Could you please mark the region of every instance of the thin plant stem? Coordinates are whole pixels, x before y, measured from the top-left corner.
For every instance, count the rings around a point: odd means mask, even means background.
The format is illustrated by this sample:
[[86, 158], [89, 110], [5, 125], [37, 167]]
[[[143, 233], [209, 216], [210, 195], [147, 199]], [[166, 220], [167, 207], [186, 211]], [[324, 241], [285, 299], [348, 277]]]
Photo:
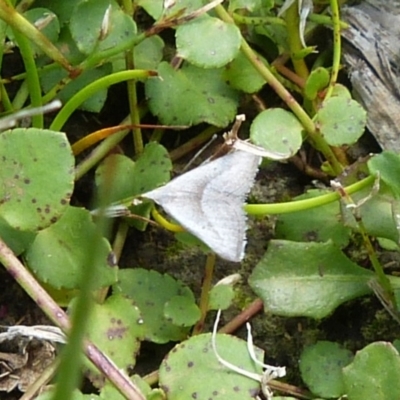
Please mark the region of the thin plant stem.
[[200, 334], [203, 331], [205, 320], [207, 314], [209, 302], [209, 293], [211, 289], [212, 285], [212, 281], [216, 259], [215, 253], [208, 253], [205, 268], [204, 279], [203, 277], [199, 308], [200, 306], [201, 315], [200, 319], [193, 328], [192, 335]]
[[[140, 116], [138, 104], [137, 89], [136, 81], [133, 79], [127, 81], [128, 97], [129, 107], [129, 111], [132, 124], [139, 125], [140, 123]], [[141, 129], [138, 125], [132, 129], [135, 156], [140, 155], [143, 151], [144, 147], [142, 133]], [[134, 45], [125, 52], [125, 62], [127, 70], [132, 70], [135, 68], [134, 59]], [[134, 12], [133, 6], [133, 2], [130, 0], [123, 0], [123, 5], [125, 13], [132, 17]]]
[[[32, 107], [38, 107], [42, 106], [42, 102], [41, 89], [38, 72], [36, 66], [31, 44], [29, 42], [24, 35], [15, 29], [13, 31], [17, 43], [20, 50], [25, 69], [27, 76], [27, 83]], [[43, 128], [44, 120], [43, 114], [38, 114], [33, 116], [32, 117], [32, 126], [36, 128]]]
[[93, 82], [82, 89], [68, 100], [68, 101], [56, 116], [49, 129], [60, 131], [63, 126], [70, 116], [82, 103], [100, 90], [107, 88], [112, 85], [118, 83], [133, 79], [144, 79], [157, 74], [153, 71], [143, 70], [132, 70], [128, 71], [122, 71], [101, 78]]
[[328, 99], [332, 94], [334, 87], [336, 84], [340, 68], [341, 54], [341, 28], [339, 14], [339, 8], [337, 0], [330, 0], [331, 9], [333, 25], [333, 58], [332, 67], [329, 85], [324, 99]]
[[395, 305], [396, 303], [392, 286], [390, 281], [388, 277], [385, 273], [381, 264], [379, 261], [374, 248], [368, 235], [363, 221], [356, 211], [358, 207], [351, 197], [349, 191], [338, 185], [335, 185], [338, 193], [346, 205], [348, 205], [352, 213], [362, 239], [370, 261], [377, 277], [377, 281], [383, 289], [388, 299], [390, 300], [391, 304]]
[[[336, 192], [332, 192], [324, 195], [313, 198], [302, 200], [281, 203], [269, 204], [247, 204], [243, 207], [247, 213], [251, 215], [260, 215], [283, 214], [306, 210], [331, 203], [340, 199], [340, 195]], [[370, 176], [362, 180], [345, 188], [346, 192], [350, 194], [361, 190], [373, 184], [375, 178], [374, 176]]]

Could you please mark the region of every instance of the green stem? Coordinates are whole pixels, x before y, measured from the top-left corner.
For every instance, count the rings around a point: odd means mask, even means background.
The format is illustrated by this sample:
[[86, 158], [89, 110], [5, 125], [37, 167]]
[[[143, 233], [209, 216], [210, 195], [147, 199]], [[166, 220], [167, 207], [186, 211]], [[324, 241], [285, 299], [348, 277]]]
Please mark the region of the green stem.
[[[31, 107], [38, 107], [42, 106], [42, 102], [41, 89], [38, 72], [36, 66], [31, 44], [28, 41], [25, 36], [15, 29], [13, 29], [14, 36], [20, 50], [24, 65], [27, 76], [27, 81], [31, 103]], [[42, 114], [38, 114], [33, 116], [32, 117], [32, 126], [38, 128], [43, 128], [44, 119]]]
[[339, 14], [339, 8], [337, 0], [330, 0], [332, 17], [333, 25], [333, 43], [334, 41], [333, 50], [333, 58], [331, 76], [329, 86], [325, 96], [325, 100], [329, 98], [333, 91], [335, 85], [337, 81], [338, 75], [340, 69], [341, 51], [341, 30]]
[[309, 76], [309, 72], [306, 64], [304, 59], [293, 56], [297, 54], [303, 49], [303, 45], [301, 41], [299, 28], [300, 24], [300, 20], [298, 10], [298, 4], [299, 0], [297, 0], [286, 10], [284, 18], [287, 24], [287, 29], [288, 39], [292, 63], [295, 71], [301, 78], [305, 79]]
[[[132, 129], [135, 155], [140, 155], [143, 151], [144, 147], [142, 133], [139, 125], [140, 123], [140, 115], [139, 111], [137, 94], [136, 81], [134, 80], [127, 81], [128, 96], [130, 115], [131, 123], [137, 126]], [[131, 50], [126, 52], [126, 65], [128, 70], [132, 70], [134, 67], [133, 50]]]
[[200, 303], [199, 304], [201, 315], [200, 319], [193, 328], [192, 335], [200, 334], [203, 331], [205, 319], [207, 314], [209, 302], [209, 295], [212, 285], [212, 279], [214, 274], [214, 270], [216, 259], [216, 255], [213, 253], [208, 253], [207, 257], [204, 276], [201, 291]]
[[57, 115], [49, 128], [59, 132], [69, 117], [82, 103], [93, 95], [98, 91], [109, 87], [114, 84], [133, 79], [144, 79], [155, 75], [154, 72], [146, 70], [132, 70], [128, 71], [122, 71], [103, 77], [88, 85], [73, 96], [64, 106]]
[[232, 13], [232, 17], [236, 24], [251, 25], [257, 26], [258, 25], [277, 25], [286, 26], [286, 23], [282, 18], [269, 16], [263, 17], [252, 17], [242, 15], [237, 13]]
[[[243, 207], [247, 213], [251, 215], [260, 215], [281, 214], [301, 211], [325, 205], [340, 199], [340, 195], [336, 192], [331, 193], [313, 198], [302, 200], [282, 203], [270, 204], [247, 204]], [[343, 189], [349, 194], [357, 192], [370, 185], [375, 181], [375, 176], [370, 176], [356, 183]]]

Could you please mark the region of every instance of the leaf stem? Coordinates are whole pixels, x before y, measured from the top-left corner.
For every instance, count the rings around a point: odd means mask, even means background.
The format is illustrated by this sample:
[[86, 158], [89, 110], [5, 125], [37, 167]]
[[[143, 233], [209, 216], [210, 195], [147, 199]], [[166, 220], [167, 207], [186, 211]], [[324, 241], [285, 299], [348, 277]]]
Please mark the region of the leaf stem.
[[157, 74], [155, 72], [147, 70], [131, 70], [127, 71], [122, 71], [101, 78], [93, 82], [85, 87], [69, 99], [69, 100], [59, 112], [51, 124], [50, 129], [57, 131], [60, 131], [64, 124], [70, 116], [82, 103], [93, 95], [98, 91], [109, 87], [114, 84], [133, 79], [144, 79]]
[[209, 295], [212, 285], [212, 281], [216, 259], [215, 253], [210, 252], [207, 256], [204, 275], [201, 292], [199, 307], [200, 307], [201, 315], [200, 319], [193, 328], [192, 335], [200, 334], [203, 331], [205, 319], [207, 314], [209, 302]]
[[339, 8], [337, 0], [330, 0], [331, 9], [333, 26], [333, 58], [330, 82], [325, 96], [325, 100], [329, 98], [332, 94], [335, 85], [337, 81], [338, 75], [340, 69], [341, 51], [341, 28], [339, 14]]
[[[282, 203], [270, 204], [247, 204], [243, 207], [247, 213], [251, 215], [259, 215], [282, 214], [305, 210], [325, 205], [340, 199], [340, 195], [336, 192], [331, 193], [313, 198], [302, 200]], [[370, 176], [356, 183], [343, 189], [349, 194], [354, 193], [374, 183], [375, 178], [374, 176]]]
[[[42, 102], [41, 89], [38, 72], [36, 66], [31, 45], [24, 35], [15, 29], [12, 29], [17, 43], [20, 50], [23, 62], [25, 67], [31, 103], [32, 107], [39, 107], [43, 105]], [[32, 117], [32, 126], [40, 129], [43, 128], [44, 119], [43, 114], [38, 114], [33, 116]]]

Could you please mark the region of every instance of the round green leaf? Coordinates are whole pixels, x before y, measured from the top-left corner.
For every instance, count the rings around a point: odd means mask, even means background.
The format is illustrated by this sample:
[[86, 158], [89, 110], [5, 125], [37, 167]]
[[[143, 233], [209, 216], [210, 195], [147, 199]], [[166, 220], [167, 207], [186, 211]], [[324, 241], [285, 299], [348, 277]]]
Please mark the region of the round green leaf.
[[[42, 281], [56, 288], [78, 289], [82, 283], [82, 273], [94, 259], [96, 260], [94, 272], [95, 276], [94, 289], [110, 285], [116, 281], [116, 270], [110, 245], [99, 233], [96, 226], [93, 222], [90, 214], [87, 210], [73, 207], [69, 207], [62, 217], [54, 224], [38, 233], [32, 244], [28, 249], [26, 255], [26, 260], [29, 266]], [[87, 249], [95, 249], [95, 255], [91, 252]]]
[[[82, 1], [77, 4], [73, 13], [72, 13], [69, 26], [71, 34], [81, 52], [85, 54], [91, 54], [100, 40], [102, 25], [107, 9], [110, 4], [110, 0], [89, 0], [87, 1]], [[87, 18], [90, 14], [90, 20]]]
[[295, 154], [301, 146], [302, 142], [302, 134], [303, 128], [301, 124], [293, 114], [280, 108], [263, 110], [254, 120], [250, 129], [250, 138], [253, 143], [264, 148], [269, 151], [280, 154]]
[[0, 179], [2, 183], [0, 190], [0, 215], [11, 227], [21, 230], [29, 230], [34, 231], [45, 228], [58, 219], [68, 206], [74, 185], [74, 160], [71, 149], [66, 137], [63, 133], [33, 128], [25, 129], [20, 128], [3, 132], [0, 136], [0, 157], [2, 161], [0, 172]]
[[367, 346], [363, 349], [357, 352], [353, 362], [343, 369], [343, 375], [347, 396], [349, 400], [363, 400], [372, 398], [375, 400], [398, 400], [400, 397], [400, 358], [398, 353], [391, 343], [383, 342], [376, 342]]
[[72, 14], [69, 27], [72, 35], [80, 51], [85, 54], [89, 54], [95, 51], [102, 51], [111, 49], [124, 44], [132, 43], [136, 34], [136, 25], [132, 18], [122, 11], [118, 4], [112, 0], [86, 0], [78, 3]]
[[[96, 304], [90, 314], [88, 323], [87, 338], [90, 340], [116, 364], [118, 368], [126, 370], [134, 367], [140, 346], [140, 342], [143, 338], [143, 321], [139, 309], [131, 303], [133, 302], [121, 295], [112, 295], [102, 304]], [[89, 377], [96, 387], [102, 386], [105, 378], [99, 372], [89, 361], [85, 362], [90, 371]]]
[[300, 359], [300, 370], [302, 378], [305, 383], [312, 392], [312, 393], [325, 398], [339, 397], [345, 393], [343, 378], [342, 369], [352, 361], [353, 357], [352, 353], [336, 343], [325, 341], [320, 341], [308, 347], [302, 352]]
[[316, 124], [321, 133], [329, 145], [333, 146], [350, 145], [355, 143], [363, 134], [366, 124], [366, 112], [359, 103], [352, 99], [341, 97], [331, 97], [322, 104], [322, 106], [316, 115]]
[[360, 267], [347, 258], [332, 242], [322, 243], [300, 243], [281, 240], [272, 240], [269, 245], [268, 249], [262, 260], [256, 266], [249, 279], [249, 284], [254, 291], [263, 301], [265, 310], [281, 316], [304, 316], [316, 318], [322, 318], [328, 315], [339, 305], [349, 300], [372, 292], [368, 284], [373, 276], [372, 272]]
[[210, 290], [209, 295], [209, 299], [208, 310], [224, 310], [228, 308], [232, 304], [234, 296], [234, 289], [232, 285], [220, 284], [215, 286]]
[[[230, 370], [219, 362], [213, 351], [211, 341], [211, 334], [201, 334], [193, 337], [177, 345], [162, 362], [159, 373], [159, 380], [160, 386], [166, 393], [169, 400], [207, 399], [252, 400], [260, 389], [260, 383]], [[262, 368], [251, 360], [248, 351], [246, 342], [233, 336], [217, 334], [216, 339], [217, 351], [223, 359], [247, 371], [260, 375], [262, 374]], [[263, 358], [263, 352], [256, 348], [256, 355], [259, 360]]]
[[124, 269], [119, 271], [118, 279], [118, 283], [113, 286], [114, 292], [119, 292], [131, 298], [141, 311], [144, 322], [146, 340], [152, 341], [158, 343], [181, 340], [187, 336], [189, 329], [187, 328], [193, 320], [193, 315], [189, 311], [188, 318], [184, 323], [185, 315], [180, 316], [179, 325], [173, 324], [164, 314], [165, 303], [169, 302], [173, 298], [177, 296], [186, 298], [186, 307], [190, 310], [195, 302], [194, 296], [190, 289], [168, 275], [146, 270], [139, 268], [133, 269]]
[[193, 64], [199, 67], [206, 68], [216, 68], [224, 66], [235, 57], [239, 50], [241, 42], [241, 33], [236, 25], [227, 23], [217, 18], [204, 16], [179, 26], [176, 31], [176, 44], [179, 56]]
[[165, 303], [164, 308], [164, 315], [167, 320], [178, 326], [185, 326], [189, 327], [194, 325], [200, 318], [201, 314], [200, 310], [196, 304], [192, 302], [188, 302], [188, 298], [185, 296], [175, 296]]
[[337, 83], [334, 86], [332, 93], [332, 97], [334, 96], [348, 98], [346, 99], [351, 99], [352, 97], [350, 90], [345, 86], [341, 84]]
[[[145, 83], [146, 94], [151, 112], [158, 117], [163, 124], [176, 125], [186, 125], [190, 126], [204, 122], [221, 127], [225, 127], [235, 118], [238, 102], [238, 93], [224, 82], [222, 78], [222, 71], [218, 69], [203, 69], [186, 64], [180, 70], [176, 70], [166, 62], [162, 62], [159, 66], [158, 71], [159, 76], [147, 79]], [[187, 104], [194, 105], [188, 108]]]

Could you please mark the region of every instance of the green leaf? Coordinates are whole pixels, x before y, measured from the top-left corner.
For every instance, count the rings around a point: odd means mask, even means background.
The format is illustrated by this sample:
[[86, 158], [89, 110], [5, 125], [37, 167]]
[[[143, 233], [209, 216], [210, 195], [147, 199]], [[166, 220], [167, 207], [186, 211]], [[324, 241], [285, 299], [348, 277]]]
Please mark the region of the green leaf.
[[0, 217], [12, 227], [17, 229], [34, 231], [45, 228], [58, 219], [67, 208], [74, 186], [74, 160], [70, 146], [64, 133], [33, 128], [23, 129], [19, 128], [3, 132], [0, 136], [0, 157], [2, 161], [0, 172], [0, 180], [2, 184], [0, 188]]
[[350, 145], [355, 143], [363, 134], [366, 124], [366, 112], [359, 103], [352, 99], [348, 99], [343, 97], [331, 97], [322, 104], [322, 106], [317, 113], [315, 119], [316, 124], [321, 133], [329, 145], [333, 146]]
[[[170, 173], [172, 166], [167, 150], [162, 146], [155, 142], [151, 142], [145, 146], [144, 150], [136, 163], [126, 156], [118, 154], [112, 154], [105, 159], [99, 166], [96, 171], [95, 180], [98, 192], [101, 193], [104, 189], [109, 193], [110, 202], [119, 202], [126, 199], [148, 191], [166, 183], [170, 178]], [[151, 202], [143, 202], [142, 204], [129, 206], [129, 209], [132, 214], [149, 218], [150, 211], [152, 207]], [[129, 224], [140, 230], [144, 230], [148, 226], [146, 222], [135, 219], [128, 219]], [[109, 178], [111, 172], [113, 179]], [[107, 184], [106, 188], [101, 187]]]
[[[132, 187], [134, 180], [135, 162], [125, 155], [119, 154], [111, 154], [100, 164], [96, 170], [95, 177], [95, 181], [98, 193], [103, 193], [106, 189], [109, 194], [108, 198], [110, 202], [116, 202], [135, 195], [139, 193], [133, 193]], [[113, 178], [110, 179], [111, 174]]]
[[375, 175], [379, 172], [379, 179], [387, 185], [396, 198], [396, 199], [400, 199], [400, 156], [393, 152], [389, 151], [385, 151], [380, 154], [374, 156], [367, 162], [370, 173]]
[[[324, 242], [330, 239], [339, 247], [344, 247], [349, 243], [351, 230], [344, 226], [340, 218], [340, 205], [337, 201], [324, 206], [312, 208], [308, 210], [279, 215], [275, 231], [277, 238], [282, 239], [301, 242], [315, 241], [316, 242]], [[328, 192], [327, 191], [317, 190], [309, 190], [306, 194], [296, 197], [295, 200], [300, 200], [317, 197]]]
[[83, 0], [68, 0], [68, 2], [61, 1], [47, 0], [36, 0], [34, 4], [37, 7], [42, 7], [46, 8], [50, 10], [57, 15], [61, 25], [65, 25], [65, 24], [69, 23], [72, 14], [74, 10], [75, 5]]
[[131, 191], [132, 195], [141, 194], [151, 190], [170, 181], [170, 176], [172, 169], [172, 164], [167, 150], [162, 146], [155, 142], [152, 142], [146, 145], [143, 152], [135, 164], [134, 176], [132, 176]]
[[[118, 47], [122, 44], [134, 43], [134, 39], [137, 31], [135, 23], [131, 17], [122, 11], [118, 4], [113, 0], [86, 0], [77, 4], [71, 17], [70, 26], [71, 34], [75, 41], [80, 51], [85, 54], [90, 54], [94, 52], [100, 52]], [[104, 25], [107, 9], [111, 5], [106, 31], [104, 31]]]
[[[397, 243], [399, 238], [399, 233], [397, 229], [393, 214], [393, 206], [399, 206], [399, 200], [396, 200], [391, 197], [387, 190], [385, 190], [375, 195], [363, 204], [357, 209], [357, 218], [361, 218], [366, 232], [368, 234], [375, 237], [389, 239]], [[358, 224], [352, 211], [343, 204], [341, 205], [342, 219], [345, 224], [353, 229], [358, 230]], [[369, 190], [365, 190], [352, 195], [353, 200], [357, 201], [361, 200], [370, 194]]]
[[24, 252], [28, 246], [32, 243], [37, 233], [26, 231], [22, 231], [18, 229], [11, 227], [4, 219], [0, 218], [0, 236], [1, 238], [13, 252], [17, 256]]
[[[102, 304], [95, 304], [93, 309], [89, 316], [88, 329], [86, 333], [89, 340], [90, 340], [116, 364], [118, 368], [127, 371], [128, 367], [133, 368], [136, 363], [136, 356], [139, 352], [140, 344], [144, 334], [143, 323], [139, 309], [128, 299], [121, 295], [112, 295]], [[101, 387], [104, 383], [104, 376], [90, 363], [86, 361], [87, 368], [91, 371], [89, 377], [96, 387]]]
[[195, 125], [204, 122], [220, 127], [225, 127], [235, 118], [238, 102], [238, 93], [229, 87], [221, 78], [222, 70], [218, 69], [202, 69], [186, 64], [181, 70], [174, 70], [172, 66], [163, 61], [158, 68], [159, 77], [148, 79], [145, 83], [146, 94], [151, 112], [158, 117], [163, 124], [176, 125]]
[[[254, 67], [243, 53], [239, 52], [232, 62], [229, 63], [225, 68], [222, 75], [229, 85], [235, 89], [249, 93], [256, 93], [263, 87], [266, 82], [265, 80]], [[266, 65], [267, 64], [266, 60], [262, 56], [258, 54], [258, 58]]]
[[314, 100], [317, 96], [319, 92], [327, 87], [329, 83], [330, 79], [330, 75], [328, 70], [322, 67], [319, 67], [312, 71], [307, 79], [304, 89], [304, 95], [310, 100]]
[[349, 364], [353, 358], [353, 354], [336, 343], [325, 341], [320, 341], [304, 349], [300, 357], [300, 371], [303, 380], [313, 394], [326, 398], [336, 398], [345, 394], [345, 389], [343, 379], [342, 368]]
[[210, 290], [209, 295], [209, 299], [208, 310], [224, 310], [228, 308], [232, 304], [234, 297], [234, 288], [230, 285], [220, 284], [215, 286]]
[[73, 207], [69, 207], [60, 219], [54, 224], [38, 233], [32, 244], [27, 250], [26, 259], [28, 265], [42, 281], [51, 285], [56, 288], [78, 289], [82, 283], [82, 273], [94, 256], [87, 252], [87, 246], [94, 247], [93, 240], [100, 241], [96, 246], [96, 266], [94, 271], [96, 276], [95, 289], [111, 285], [116, 282], [117, 269], [114, 263], [110, 245], [99, 233], [96, 226], [92, 221], [91, 215], [87, 210]]
[[176, 32], [176, 43], [178, 54], [182, 58], [199, 67], [206, 68], [217, 68], [225, 65], [232, 60], [238, 54], [242, 39], [240, 31], [236, 25], [224, 22], [220, 19], [204, 15], [185, 24], [178, 26]]
[[400, 358], [398, 353], [391, 343], [385, 342], [376, 342], [367, 346], [363, 349], [357, 352], [353, 362], [343, 369], [344, 382], [347, 396], [349, 400], [363, 400], [371, 398], [375, 400], [398, 400], [400, 397]]
[[178, 326], [189, 327], [193, 326], [200, 318], [201, 314], [200, 310], [197, 305], [193, 302], [188, 302], [187, 296], [175, 296], [165, 303], [164, 308], [164, 317], [173, 324]]
[[[110, 201], [115, 202], [146, 192], [169, 181], [172, 165], [167, 150], [156, 142], [152, 142], [145, 146], [144, 150], [140, 157], [136, 163], [126, 156], [118, 154], [112, 154], [105, 159], [96, 170], [95, 180], [98, 191], [105, 190], [111, 191], [110, 197]], [[111, 183], [108, 174], [112, 173], [113, 178]], [[109, 185], [105, 188], [101, 189], [103, 185]], [[113, 187], [109, 187], [110, 183]]]
[[155, 35], [145, 39], [135, 46], [134, 51], [135, 68], [139, 69], [156, 70], [163, 57], [163, 52], [165, 45], [163, 40], [159, 35]]
[[358, 266], [351, 261], [330, 242], [324, 243], [299, 243], [280, 240], [272, 240], [269, 245], [267, 252], [255, 268], [249, 279], [249, 284], [254, 291], [263, 301], [265, 310], [281, 316], [305, 316], [315, 318], [322, 318], [329, 315], [338, 305], [355, 298], [372, 292], [367, 283], [374, 277], [373, 273]]
[[[168, 400], [206, 399], [217, 398], [233, 400], [253, 400], [260, 387], [260, 383], [229, 370], [218, 361], [211, 344], [211, 334], [201, 334], [190, 338], [174, 347], [161, 364], [159, 372], [159, 386], [168, 394]], [[216, 340], [217, 350], [223, 359], [247, 371], [261, 375], [263, 369], [251, 360], [247, 348], [247, 342], [232, 336], [217, 333]], [[259, 349], [255, 348], [257, 359], [262, 360], [263, 352]]]
[[[154, 271], [149, 271], [139, 268], [133, 269], [124, 269], [119, 271], [119, 278], [118, 283], [113, 286], [114, 292], [121, 293], [131, 298], [139, 308], [143, 317], [146, 340], [152, 341], [156, 343], [165, 343], [169, 341], [175, 341], [184, 339], [187, 336], [189, 329], [187, 328], [193, 320], [193, 304], [195, 304], [194, 296], [190, 289], [167, 274], [163, 275]], [[179, 325], [174, 324], [166, 318], [164, 312], [166, 303], [176, 296], [181, 296], [186, 298], [186, 306], [179, 321]]]
[[334, 96], [341, 97], [349, 99], [353, 98], [352, 97], [350, 90], [345, 86], [341, 84], [337, 83], [334, 86], [332, 93], [332, 97]]
[[279, 108], [263, 110], [254, 120], [250, 129], [250, 138], [253, 143], [266, 149], [274, 153], [289, 154], [295, 154], [301, 146], [302, 142], [302, 134], [303, 128], [301, 124], [293, 114], [284, 110]]

